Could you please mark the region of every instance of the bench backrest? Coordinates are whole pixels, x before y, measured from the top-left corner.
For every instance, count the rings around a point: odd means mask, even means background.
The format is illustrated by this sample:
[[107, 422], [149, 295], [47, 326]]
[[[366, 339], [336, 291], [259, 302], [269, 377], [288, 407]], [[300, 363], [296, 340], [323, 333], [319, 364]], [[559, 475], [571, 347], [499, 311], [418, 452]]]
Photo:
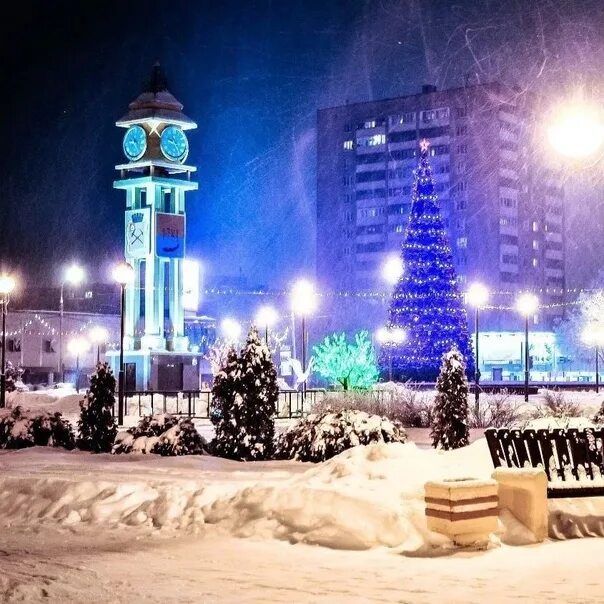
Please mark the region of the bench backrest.
[[493, 462], [495, 467], [543, 467], [550, 483], [595, 480], [601, 481], [604, 477], [604, 429], [540, 429], [536, 430], [496, 429], [485, 430], [485, 435]]

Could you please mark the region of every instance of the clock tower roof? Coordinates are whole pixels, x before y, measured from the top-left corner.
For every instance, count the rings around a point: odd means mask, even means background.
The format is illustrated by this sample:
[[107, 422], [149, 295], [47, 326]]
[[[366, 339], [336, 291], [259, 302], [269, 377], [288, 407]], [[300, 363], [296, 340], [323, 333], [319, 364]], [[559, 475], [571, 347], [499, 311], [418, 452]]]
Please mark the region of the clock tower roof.
[[130, 103], [128, 113], [116, 122], [116, 126], [128, 127], [134, 124], [152, 121], [178, 125], [184, 130], [196, 128], [196, 123], [183, 113], [183, 105], [170, 92], [167, 88], [167, 82], [160, 65], [157, 61], [153, 67], [151, 75], [142, 92], [134, 101]]

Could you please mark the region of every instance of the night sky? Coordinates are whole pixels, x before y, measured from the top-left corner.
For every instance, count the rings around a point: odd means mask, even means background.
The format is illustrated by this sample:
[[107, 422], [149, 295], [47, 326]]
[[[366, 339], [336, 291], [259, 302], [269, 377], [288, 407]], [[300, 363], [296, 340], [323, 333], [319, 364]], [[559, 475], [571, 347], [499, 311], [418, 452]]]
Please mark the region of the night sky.
[[524, 89], [550, 95], [563, 94], [579, 85], [596, 97], [602, 90], [604, 3], [594, 0], [545, 1], [343, 0], [241, 0], [183, 2], [89, 1], [15, 2], [1, 23], [2, 129], [0, 255], [3, 266], [18, 271], [27, 284], [56, 281], [59, 267], [75, 257], [88, 265], [93, 279], [105, 280], [109, 264], [121, 255], [124, 193], [111, 190], [115, 164], [122, 161], [121, 130], [113, 125], [140, 91], [154, 61], [161, 60], [171, 89], [200, 128], [190, 134], [191, 152], [188, 162], [198, 166], [199, 191], [188, 195], [188, 253], [203, 260], [209, 279], [242, 273], [251, 284], [283, 285], [300, 273], [314, 269], [315, 159], [315, 118], [318, 107], [416, 92], [422, 83], [431, 82], [441, 87], [461, 85], [467, 77], [479, 82], [500, 79], [519, 83]]

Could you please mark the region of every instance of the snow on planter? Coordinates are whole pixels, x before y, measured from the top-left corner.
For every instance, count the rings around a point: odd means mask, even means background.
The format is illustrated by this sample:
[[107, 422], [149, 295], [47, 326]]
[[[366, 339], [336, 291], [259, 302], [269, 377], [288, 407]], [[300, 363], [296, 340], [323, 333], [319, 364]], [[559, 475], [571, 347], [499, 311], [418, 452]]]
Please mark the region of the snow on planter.
[[406, 433], [400, 422], [354, 410], [344, 410], [336, 413], [329, 411], [318, 414], [312, 414], [296, 423], [278, 438], [276, 448], [276, 457], [283, 459], [295, 459], [300, 461], [319, 462], [327, 460], [352, 447], [378, 443], [407, 442]]
[[427, 524], [430, 530], [443, 534], [450, 538], [455, 544], [464, 546], [473, 545], [481, 547], [487, 545], [491, 533], [496, 531], [498, 527], [498, 505], [497, 482], [493, 480], [479, 480], [471, 478], [454, 478], [440, 481], [430, 481], [425, 484], [425, 496]]

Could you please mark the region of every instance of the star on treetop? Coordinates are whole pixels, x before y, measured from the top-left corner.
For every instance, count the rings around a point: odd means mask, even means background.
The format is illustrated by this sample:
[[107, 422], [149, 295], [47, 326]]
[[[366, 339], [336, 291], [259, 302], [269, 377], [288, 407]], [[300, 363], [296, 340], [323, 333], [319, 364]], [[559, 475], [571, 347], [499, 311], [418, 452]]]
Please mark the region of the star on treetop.
[[422, 139], [419, 144], [421, 152], [423, 153], [427, 152], [428, 149], [430, 145], [430, 142], [426, 139]]

